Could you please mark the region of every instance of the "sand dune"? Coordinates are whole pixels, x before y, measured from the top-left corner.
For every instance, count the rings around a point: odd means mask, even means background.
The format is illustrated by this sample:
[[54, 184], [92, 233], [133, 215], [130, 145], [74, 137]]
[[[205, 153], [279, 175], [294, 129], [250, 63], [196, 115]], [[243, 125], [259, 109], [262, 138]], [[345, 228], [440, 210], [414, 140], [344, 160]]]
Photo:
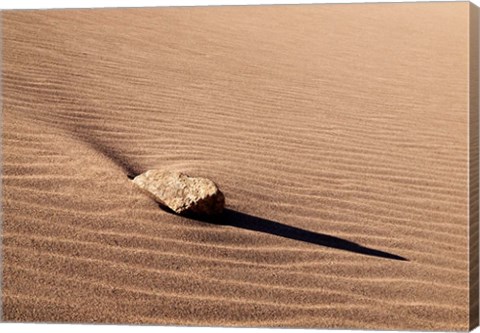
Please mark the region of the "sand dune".
[[[469, 327], [468, 166], [468, 3], [181, 8], [156, 9], [15, 11], [3, 12], [3, 319], [7, 321], [140, 323], [239, 326], [329, 327], [464, 330]], [[150, 169], [164, 167], [214, 179], [226, 196], [228, 210], [220, 225], [168, 214], [132, 184], [128, 177]]]

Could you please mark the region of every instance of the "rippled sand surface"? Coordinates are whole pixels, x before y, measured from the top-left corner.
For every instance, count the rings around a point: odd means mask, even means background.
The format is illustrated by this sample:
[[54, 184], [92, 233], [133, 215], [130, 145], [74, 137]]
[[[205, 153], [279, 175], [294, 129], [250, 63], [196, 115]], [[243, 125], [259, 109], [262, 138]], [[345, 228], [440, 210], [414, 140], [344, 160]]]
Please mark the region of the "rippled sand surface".
[[[262, 326], [466, 330], [469, 322], [468, 201], [469, 3], [420, 3], [416, 4], [286, 6], [23, 11], [3, 11], [3, 289], [4, 321], [174, 324], [181, 325]], [[153, 168], [167, 168], [213, 179], [226, 195], [228, 211], [218, 224], [181, 217], [166, 212], [134, 186], [128, 177]]]

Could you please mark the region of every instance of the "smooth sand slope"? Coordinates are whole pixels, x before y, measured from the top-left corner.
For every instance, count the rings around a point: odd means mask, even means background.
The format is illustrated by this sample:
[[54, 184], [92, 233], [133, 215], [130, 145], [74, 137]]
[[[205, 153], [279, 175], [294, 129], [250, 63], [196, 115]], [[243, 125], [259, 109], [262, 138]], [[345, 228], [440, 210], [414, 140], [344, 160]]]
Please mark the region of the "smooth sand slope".
[[[461, 330], [468, 328], [468, 10], [468, 3], [345, 5], [95, 10], [15, 11], [3, 12], [3, 289], [4, 321], [141, 323], [196, 325], [384, 328]], [[228, 210], [221, 226], [166, 213], [131, 183], [127, 176], [164, 167], [214, 179], [226, 196]]]

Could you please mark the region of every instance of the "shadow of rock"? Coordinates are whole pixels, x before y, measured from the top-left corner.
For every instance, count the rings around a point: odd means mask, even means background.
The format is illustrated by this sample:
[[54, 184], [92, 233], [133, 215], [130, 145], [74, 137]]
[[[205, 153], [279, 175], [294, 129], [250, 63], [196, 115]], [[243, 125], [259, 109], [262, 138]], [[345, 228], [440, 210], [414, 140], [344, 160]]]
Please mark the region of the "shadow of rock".
[[408, 261], [408, 259], [394, 254], [360, 245], [360, 244], [337, 237], [325, 234], [310, 231], [295, 227], [243, 213], [230, 209], [225, 209], [224, 214], [213, 217], [206, 217], [189, 215], [184, 217], [201, 222], [206, 223], [230, 226], [273, 235], [299, 241], [310, 243], [315, 245], [322, 246], [369, 256], [393, 260]]

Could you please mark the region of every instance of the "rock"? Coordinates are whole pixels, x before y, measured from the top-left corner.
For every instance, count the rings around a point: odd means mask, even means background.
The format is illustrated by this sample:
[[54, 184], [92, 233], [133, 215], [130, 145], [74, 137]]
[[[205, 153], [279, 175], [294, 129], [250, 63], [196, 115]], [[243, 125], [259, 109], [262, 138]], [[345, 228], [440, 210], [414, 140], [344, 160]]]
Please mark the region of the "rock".
[[133, 178], [133, 182], [138, 186], [149, 193], [157, 202], [169, 208], [173, 211], [179, 214], [185, 214], [216, 215], [222, 213], [225, 203], [225, 198], [214, 182], [206, 178], [198, 178], [192, 177], [180, 172], [164, 170], [150, 170]]

